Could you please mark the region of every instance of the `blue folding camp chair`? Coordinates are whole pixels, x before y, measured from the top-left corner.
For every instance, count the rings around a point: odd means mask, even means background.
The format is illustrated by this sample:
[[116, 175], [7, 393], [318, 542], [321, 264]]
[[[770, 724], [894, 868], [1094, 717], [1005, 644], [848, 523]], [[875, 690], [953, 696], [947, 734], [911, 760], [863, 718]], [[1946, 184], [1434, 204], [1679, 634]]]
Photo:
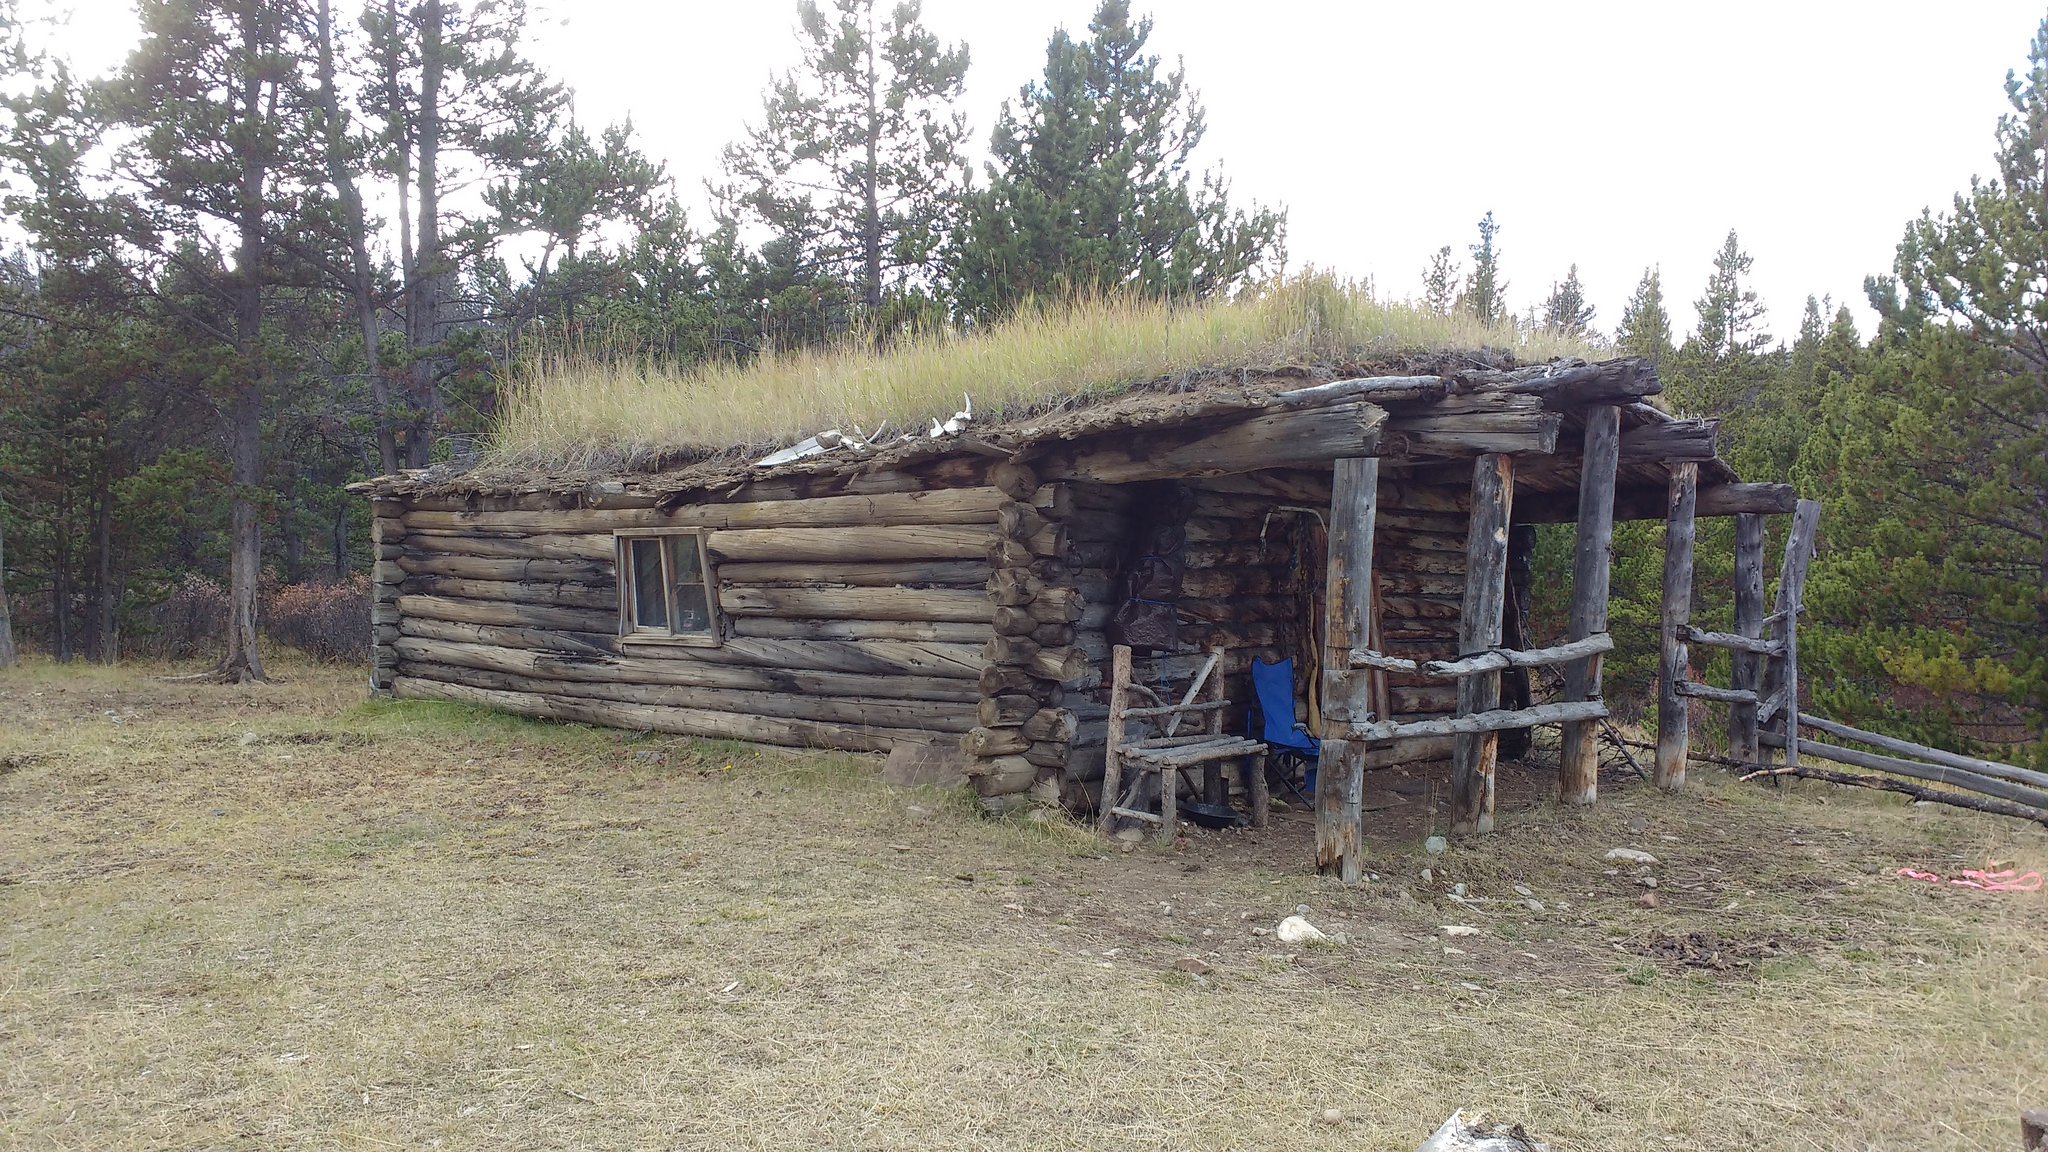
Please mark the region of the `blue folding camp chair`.
[[[1307, 733], [1305, 725], [1295, 721], [1293, 663], [1290, 657], [1271, 664], [1254, 659], [1251, 669], [1259, 728], [1255, 737], [1269, 746], [1267, 764], [1269, 773], [1277, 766], [1281, 783], [1305, 803], [1311, 801], [1294, 782], [1297, 771], [1302, 776], [1309, 793], [1313, 794], [1320, 743]], [[1251, 725], [1253, 717], [1248, 716], [1248, 735], [1254, 735]]]

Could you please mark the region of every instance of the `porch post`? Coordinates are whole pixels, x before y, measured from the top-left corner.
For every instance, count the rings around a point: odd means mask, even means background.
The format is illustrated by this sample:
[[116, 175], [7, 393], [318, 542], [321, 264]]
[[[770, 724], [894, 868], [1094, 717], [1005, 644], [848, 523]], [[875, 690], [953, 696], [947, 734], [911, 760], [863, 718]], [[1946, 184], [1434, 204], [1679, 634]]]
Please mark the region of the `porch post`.
[[[1466, 585], [1461, 609], [1459, 651], [1461, 657], [1484, 652], [1500, 645], [1506, 594], [1508, 537], [1514, 479], [1514, 457], [1503, 453], [1485, 453], [1475, 460], [1466, 556]], [[1452, 833], [1481, 834], [1493, 830], [1494, 783], [1498, 746], [1497, 732], [1455, 736], [1452, 772]], [[1490, 710], [1498, 706], [1500, 680], [1498, 670], [1462, 676], [1457, 689], [1457, 715], [1464, 716]]]
[[1349, 652], [1368, 643], [1379, 459], [1353, 458], [1334, 461], [1332, 506], [1328, 526], [1328, 551], [1321, 710], [1326, 732], [1320, 750], [1316, 795], [1316, 850], [1319, 871], [1337, 871], [1343, 883], [1355, 883], [1360, 878], [1363, 843], [1361, 816], [1364, 744], [1344, 737], [1351, 724], [1368, 720], [1371, 707], [1368, 675], [1350, 669]]
[[[1587, 408], [1567, 640], [1576, 641], [1607, 630], [1614, 496], [1619, 444], [1619, 406], [1600, 405]], [[1598, 719], [1563, 724], [1559, 785], [1560, 801], [1568, 805], [1591, 805], [1596, 801], [1598, 772], [1597, 745]], [[1565, 701], [1590, 701], [1601, 697], [1602, 656], [1597, 654], [1565, 666]]]
[[1683, 630], [1690, 621], [1698, 464], [1689, 462], [1670, 464], [1665, 541], [1658, 704], [1658, 732], [1655, 755], [1654, 781], [1661, 789], [1676, 790], [1683, 786], [1689, 747], [1689, 698], [1679, 694], [1679, 684], [1690, 679], [1689, 652]]

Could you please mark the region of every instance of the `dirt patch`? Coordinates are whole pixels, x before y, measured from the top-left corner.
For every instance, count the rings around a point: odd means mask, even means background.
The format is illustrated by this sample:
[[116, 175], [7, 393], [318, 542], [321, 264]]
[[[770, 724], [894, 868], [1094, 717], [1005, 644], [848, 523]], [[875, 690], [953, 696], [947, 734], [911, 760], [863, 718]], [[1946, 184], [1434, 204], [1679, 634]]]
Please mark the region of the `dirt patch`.
[[1683, 933], [1664, 932], [1633, 946], [1631, 951], [1654, 960], [1683, 967], [1727, 971], [1750, 968], [1756, 961], [1791, 955], [1796, 951], [1789, 943], [1772, 937], [1755, 940], [1723, 940], [1712, 932], [1694, 931]]

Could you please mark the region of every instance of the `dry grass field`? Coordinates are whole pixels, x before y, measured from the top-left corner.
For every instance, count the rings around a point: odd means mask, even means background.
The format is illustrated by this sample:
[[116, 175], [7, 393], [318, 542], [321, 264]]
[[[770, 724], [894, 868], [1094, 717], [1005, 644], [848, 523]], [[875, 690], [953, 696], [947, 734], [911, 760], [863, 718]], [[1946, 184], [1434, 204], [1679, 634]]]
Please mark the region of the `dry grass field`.
[[[1068, 827], [983, 822], [947, 795], [887, 790], [862, 757], [796, 755], [512, 719], [445, 706], [365, 701], [356, 675], [274, 658], [285, 683], [233, 688], [46, 664], [0, 674], [0, 1146], [27, 1149], [255, 1148], [1410, 1149], [1458, 1106], [1520, 1121], [1559, 1149], [2015, 1149], [2017, 1112], [2048, 1102], [2048, 894], [1989, 894], [1896, 879], [1903, 864], [1949, 873], [1995, 860], [2048, 870], [2048, 834], [2017, 823], [1829, 790], [1772, 791], [1710, 778], [1675, 799], [1617, 779], [1591, 814], [1517, 802], [1494, 837], [1430, 862], [1409, 823], [1372, 841], [1377, 880], [1349, 891], [1306, 872], [1303, 826], [1191, 837], [1184, 849], [1115, 851]], [[1345, 945], [1287, 946], [1262, 933], [1299, 905]], [[1601, 860], [1613, 845], [1655, 853], [1658, 907], [1644, 909], [1635, 873]]]

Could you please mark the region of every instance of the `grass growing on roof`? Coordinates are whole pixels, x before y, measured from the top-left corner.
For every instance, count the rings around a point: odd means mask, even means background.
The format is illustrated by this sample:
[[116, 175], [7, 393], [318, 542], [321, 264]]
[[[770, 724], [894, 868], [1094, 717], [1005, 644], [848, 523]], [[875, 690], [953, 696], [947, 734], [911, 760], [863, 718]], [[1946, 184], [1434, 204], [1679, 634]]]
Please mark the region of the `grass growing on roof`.
[[598, 468], [629, 466], [680, 450], [765, 449], [832, 427], [871, 433], [885, 418], [893, 431], [917, 430], [956, 411], [966, 393], [983, 421], [1038, 409], [1064, 397], [1112, 395], [1136, 383], [1210, 369], [1270, 370], [1290, 365], [1363, 363], [1452, 348], [1504, 347], [1525, 360], [1597, 353], [1587, 340], [1509, 327], [1487, 327], [1465, 316], [1439, 316], [1408, 304], [1375, 300], [1367, 288], [1311, 273], [1248, 292], [1236, 300], [1183, 304], [1103, 297], [1032, 310], [977, 334], [938, 332], [879, 353], [862, 345], [763, 356], [749, 364], [713, 363], [681, 367], [646, 358], [544, 357], [507, 386], [488, 463], [505, 467]]

